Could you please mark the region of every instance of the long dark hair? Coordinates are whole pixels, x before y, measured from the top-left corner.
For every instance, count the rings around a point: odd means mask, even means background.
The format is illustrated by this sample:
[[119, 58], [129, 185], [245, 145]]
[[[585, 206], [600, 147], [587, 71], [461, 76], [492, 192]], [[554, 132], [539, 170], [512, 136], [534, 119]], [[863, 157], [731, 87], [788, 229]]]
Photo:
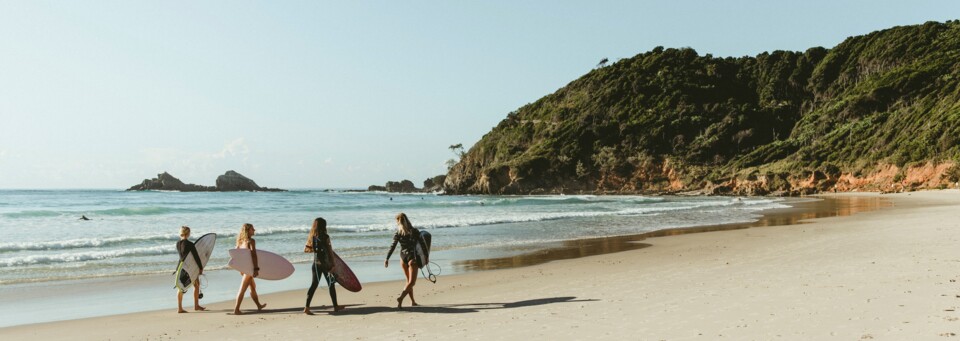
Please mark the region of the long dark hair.
[[319, 238], [322, 240], [328, 238], [327, 235], [326, 223], [325, 219], [319, 217], [314, 220], [307, 241], [307, 245], [312, 245], [310, 246], [317, 247], [313, 244], [314, 238]]

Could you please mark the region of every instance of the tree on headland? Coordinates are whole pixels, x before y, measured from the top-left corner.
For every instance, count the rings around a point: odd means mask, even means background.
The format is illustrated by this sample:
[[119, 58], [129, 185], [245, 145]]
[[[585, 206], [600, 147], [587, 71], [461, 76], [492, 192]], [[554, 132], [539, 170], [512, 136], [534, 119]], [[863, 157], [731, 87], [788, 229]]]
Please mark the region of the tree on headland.
[[453, 152], [457, 159], [452, 159], [454, 158], [449, 159], [445, 162], [449, 171], [458, 161], [460, 159], [466, 154], [463, 147], [462, 143], [458, 143], [449, 146], [448, 148]]
[[600, 61], [597, 65], [598, 68], [606, 66], [606, 65], [609, 61], [609, 59], [608, 58], [604, 58], [600, 60]]

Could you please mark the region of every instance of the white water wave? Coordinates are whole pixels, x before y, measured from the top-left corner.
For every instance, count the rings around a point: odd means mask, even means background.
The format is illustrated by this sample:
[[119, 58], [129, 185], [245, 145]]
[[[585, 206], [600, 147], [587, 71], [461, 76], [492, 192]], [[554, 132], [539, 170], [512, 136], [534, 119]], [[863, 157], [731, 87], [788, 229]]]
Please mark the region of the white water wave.
[[149, 256], [171, 254], [177, 253], [175, 245], [163, 245], [152, 247], [114, 250], [106, 251], [74, 252], [46, 255], [34, 255], [6, 258], [0, 258], [0, 268], [44, 264], [49, 264], [68, 263], [90, 261], [101, 260], [124, 257]]

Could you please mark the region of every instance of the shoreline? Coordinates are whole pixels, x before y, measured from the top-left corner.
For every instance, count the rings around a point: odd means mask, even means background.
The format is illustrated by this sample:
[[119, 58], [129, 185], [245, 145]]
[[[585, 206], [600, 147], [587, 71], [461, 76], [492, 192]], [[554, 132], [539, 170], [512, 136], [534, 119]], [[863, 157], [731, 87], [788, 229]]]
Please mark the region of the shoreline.
[[[621, 258], [625, 254], [647, 251], [644, 246], [633, 248], [631, 252], [615, 248], [610, 245], [641, 245], [640, 240], [658, 241], [689, 238], [689, 236], [714, 235], [718, 233], [694, 233], [687, 231], [675, 231], [688, 229], [677, 229], [673, 230], [661, 230], [651, 235], [612, 237], [564, 242], [579, 245], [576, 249], [583, 250], [585, 245], [593, 244], [598, 240], [617, 241], [612, 243], [599, 243], [599, 253], [588, 252], [575, 256], [576, 259], [558, 258], [556, 254], [544, 256], [542, 252], [551, 253], [546, 250], [564, 250], [564, 246], [505, 258], [515, 262], [519, 258], [540, 259], [532, 265], [521, 261], [504, 267], [502, 259], [469, 260], [464, 262], [478, 262], [485, 265], [464, 274], [442, 276], [436, 285], [422, 280], [418, 281], [418, 289], [428, 294], [417, 294], [422, 304], [428, 305], [423, 296], [429, 297], [450, 291], [447, 285], [452, 282], [459, 288], [462, 284], [497, 275], [502, 272], [526, 273], [542, 267], [555, 267], [564, 263], [581, 263], [596, 257], [587, 257], [592, 256]], [[747, 229], [744, 225], [763, 226], [776, 225], [782, 223], [795, 224], [805, 219], [856, 213], [865, 201], [860, 199], [846, 201], [854, 205], [827, 205], [833, 210], [803, 208], [796, 206], [811, 205], [841, 201], [829, 199], [804, 203], [788, 208], [769, 210], [760, 221], [747, 224], [732, 224], [699, 228], [704, 230], [725, 232], [762, 231], [766, 229]], [[395, 308], [375, 306], [391, 301], [380, 296], [394, 296], [401, 280], [366, 283], [364, 291], [358, 294], [349, 293], [345, 290], [338, 290], [340, 301], [352, 308], [342, 315], [384, 313], [394, 312]], [[150, 320], [177, 315], [165, 310], [159, 310], [71, 320], [12, 326], [0, 329], [0, 336], [9, 332], [23, 332], [37, 326], [53, 326], [92, 323], [91, 321], [108, 321], [119, 318], [135, 318], [152, 316]], [[285, 315], [300, 313], [302, 304], [287, 304], [302, 300], [306, 285], [301, 288], [262, 295], [264, 302], [278, 301], [282, 302], [279, 307], [272, 303], [267, 309], [270, 313], [250, 315], [260, 317], [275, 314]], [[193, 315], [204, 315], [204, 319], [211, 315], [225, 315], [226, 310], [232, 311], [233, 300], [227, 300], [214, 303], [205, 303], [211, 311]], [[845, 197], [864, 198], [868, 201], [879, 202], [883, 197], [873, 194], [827, 196], [829, 198], [841, 198]], [[433, 309], [437, 312], [460, 312], [448, 306], [442, 309], [435, 307], [417, 307], [416, 310]], [[324, 290], [315, 297], [315, 303], [329, 303]], [[185, 302], [185, 308], [189, 310], [193, 304]], [[252, 305], [247, 297], [244, 302], [247, 306]], [[877, 204], [865, 205], [876, 210]], [[564, 299], [557, 301], [568, 302], [576, 299]], [[566, 250], [560, 253], [569, 252], [571, 246], [567, 245]], [[173, 295], [163, 300], [173, 301]], [[325, 315], [323, 310], [318, 311], [320, 316]], [[398, 270], [390, 269], [397, 273], [398, 278], [400, 274]], [[491, 270], [490, 264], [494, 264], [495, 270]], [[190, 314], [181, 314], [181, 316], [193, 316]], [[673, 238], [661, 238], [668, 235]], [[512, 303], [524, 302], [520, 300]], [[786, 227], [779, 225], [773, 227]]]
[[[6, 284], [0, 291], [0, 301], [20, 301], [26, 303], [24, 309], [0, 313], [0, 328], [21, 325], [159, 310], [171, 306], [171, 299], [162, 293], [169, 292], [171, 279], [166, 271], [132, 276], [112, 276]], [[581, 252], [590, 249], [589, 253], [622, 251], [627, 248], [610, 249], [609, 244], [599, 249], [583, 246], [596, 238], [544, 241], [504, 247], [488, 247], [441, 249], [432, 260], [442, 267], [444, 276], [475, 271], [485, 271], [495, 268], [537, 264], [543, 262], [587, 255]], [[205, 272], [204, 303], [232, 300], [236, 293], [236, 271], [227, 268]], [[367, 283], [397, 280], [404, 278], [398, 271], [383, 270], [381, 255], [369, 255], [346, 259], [355, 273]], [[303, 289], [302, 282], [309, 282], [310, 271], [307, 263], [298, 263], [293, 277], [280, 281], [260, 281], [259, 286], [261, 294]], [[639, 235], [630, 234], [598, 239], [611, 241], [618, 240], [619, 244], [630, 246], [629, 240]], [[757, 211], [751, 214], [764, 220], [772, 213], [792, 208], [779, 208]], [[698, 231], [705, 227], [673, 228], [678, 231]], [[503, 262], [503, 259], [528, 259], [518, 265], [515, 261]], [[584, 226], [599, 227], [605, 226], [584, 222]], [[717, 225], [724, 228], [741, 224]], [[791, 205], [807, 205], [791, 201]], [[578, 252], [571, 252], [571, 246], [576, 248]], [[707, 225], [708, 230], [713, 229], [711, 225]]]
[[[537, 243], [507, 249], [487, 248], [445, 250], [433, 259], [445, 270], [441, 275], [446, 276], [482, 271], [529, 266], [548, 262], [629, 250], [649, 246], [640, 241], [653, 237], [738, 229], [760, 226], [795, 224], [802, 219], [820, 216], [852, 214], [859, 211], [874, 209], [879, 206], [877, 199], [869, 199], [870, 204], [851, 204], [851, 199], [810, 199], [785, 202], [789, 207], [757, 211], [758, 221], [751, 222], [669, 228], [644, 233]], [[10, 284], [0, 291], [0, 301], [28, 300], [28, 308], [13, 315], [0, 313], [0, 328], [161, 310], [173, 304], [169, 296], [155, 293], [169, 291], [170, 275], [160, 273], [134, 276], [121, 276]], [[231, 302], [236, 294], [236, 272], [230, 268], [206, 272], [203, 290], [205, 298], [200, 304]], [[403, 279], [399, 271], [383, 271], [381, 256], [366, 256], [347, 260], [352, 268], [366, 285]], [[293, 276], [281, 281], [257, 281], [262, 295], [304, 290], [302, 283], [309, 282], [310, 271], [307, 263], [298, 263]], [[108, 300], [130, 302], [135, 304], [102, 305], [97, 302]], [[111, 290], [101, 289], [109, 286]]]

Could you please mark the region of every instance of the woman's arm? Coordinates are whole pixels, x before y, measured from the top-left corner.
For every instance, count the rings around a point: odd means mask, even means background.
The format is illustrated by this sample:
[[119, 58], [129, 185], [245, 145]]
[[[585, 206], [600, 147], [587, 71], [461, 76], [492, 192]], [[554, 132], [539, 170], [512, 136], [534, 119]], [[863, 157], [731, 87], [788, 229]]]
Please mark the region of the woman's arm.
[[257, 277], [259, 273], [259, 268], [257, 255], [256, 251], [255, 240], [251, 238], [248, 243], [248, 248], [250, 249], [253, 263], [254, 267], [254, 272], [253, 277]]
[[391, 246], [389, 250], [384, 263], [386, 269], [387, 266], [388, 268], [388, 262], [397, 245], [399, 241], [399, 235], [395, 234], [393, 238], [393, 241]]

